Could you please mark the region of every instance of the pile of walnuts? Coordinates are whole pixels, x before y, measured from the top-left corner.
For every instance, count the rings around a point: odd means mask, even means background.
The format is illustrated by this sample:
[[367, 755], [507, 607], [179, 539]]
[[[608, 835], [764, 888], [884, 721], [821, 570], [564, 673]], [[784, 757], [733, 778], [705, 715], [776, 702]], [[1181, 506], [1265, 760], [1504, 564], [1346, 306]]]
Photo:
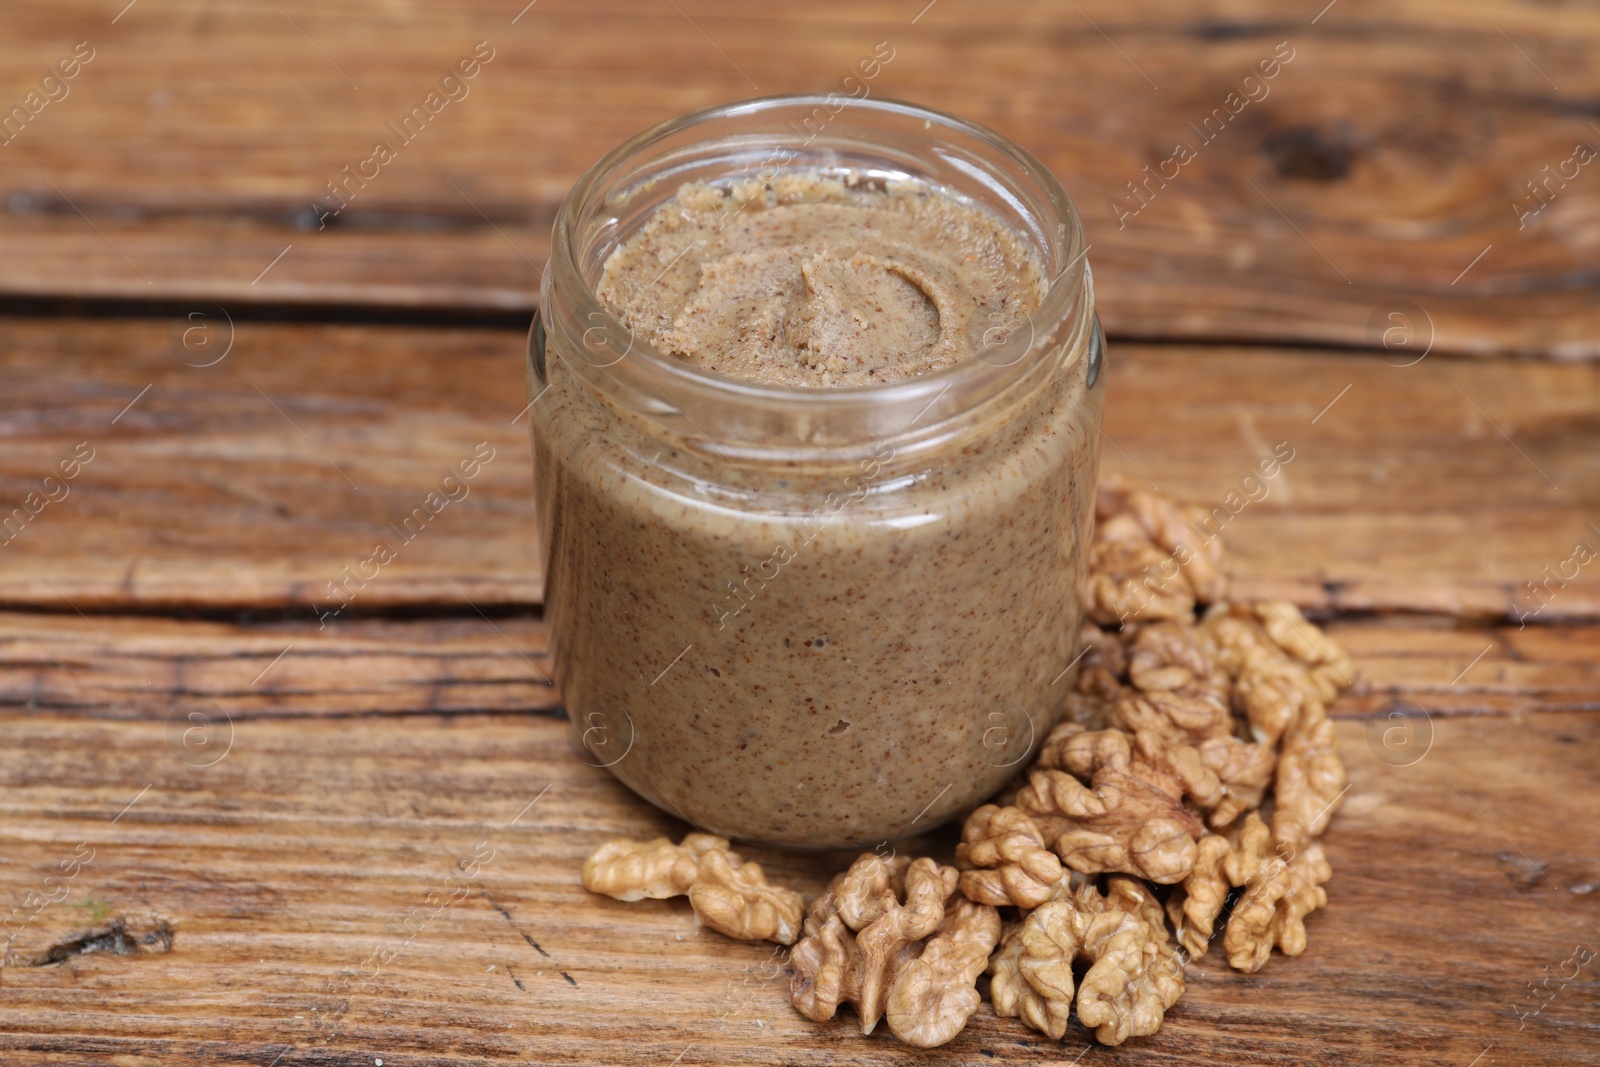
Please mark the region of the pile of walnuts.
[[758, 865], [741, 861], [722, 838], [692, 833], [682, 842], [608, 842], [583, 865], [586, 888], [626, 900], [687, 894], [701, 922], [731, 936], [793, 944], [791, 998], [801, 1015], [823, 1022], [849, 1002], [868, 1035], [883, 1020], [898, 1039], [926, 1049], [958, 1035], [980, 1003], [979, 979], [986, 973], [994, 1012], [1060, 1039], [1072, 1013], [1106, 1045], [1155, 1032], [1184, 989], [1184, 964], [1220, 934], [1229, 964], [1240, 971], [1257, 972], [1276, 947], [1292, 957], [1306, 950], [1305, 917], [1324, 904], [1331, 870], [1318, 840], [1348, 787], [1326, 708], [1354, 678], [1349, 655], [1290, 604], [1229, 604], [1221, 544], [1201, 526], [1204, 514], [1116, 483], [1100, 487], [1085, 599], [1084, 653], [1063, 720], [1044, 740], [1035, 763], [1001, 795], [966, 817], [953, 868], [934, 859], [863, 854], [806, 911], [797, 893], [767, 883]]

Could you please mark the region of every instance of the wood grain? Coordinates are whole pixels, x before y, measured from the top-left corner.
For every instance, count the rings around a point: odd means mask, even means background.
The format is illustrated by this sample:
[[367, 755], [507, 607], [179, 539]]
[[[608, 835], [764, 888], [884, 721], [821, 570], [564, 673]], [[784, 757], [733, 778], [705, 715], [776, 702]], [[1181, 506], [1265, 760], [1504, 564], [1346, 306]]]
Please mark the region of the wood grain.
[[[1388, 339], [1448, 351], [1588, 358], [1600, 351], [1597, 304], [1600, 184], [1584, 167], [1546, 187], [1548, 205], [1519, 229], [1517, 207], [1539, 204], [1527, 187], [1600, 138], [1589, 102], [1600, 94], [1600, 16], [1581, 6], [1497, 0], [1470, 9], [1437, 0], [1346, 0], [1319, 14], [1251, 0], [1216, 0], [1184, 10], [1100, 0], [1065, 6], [827, 0], [800, 8], [694, 0], [675, 4], [543, 0], [519, 14], [513, 2], [217, 6], [186, 0], [144, 0], [113, 23], [104, 3], [75, 2], [12, 7], [0, 16], [0, 105], [21, 100], [76, 41], [89, 40], [96, 58], [6, 146], [0, 222], [0, 293], [531, 309], [551, 215], [574, 179], [607, 149], [645, 126], [693, 108], [755, 94], [838, 90], [856, 62], [886, 40], [895, 57], [870, 84], [873, 95], [910, 99], [986, 122], [1035, 152], [1064, 180], [1084, 211], [1107, 326], [1120, 337], [1381, 344], [1398, 308], [1408, 317]], [[480, 40], [496, 50], [463, 99], [449, 106], [357, 195], [332, 229], [317, 230], [310, 204]], [[1282, 41], [1295, 58], [1208, 141], [1193, 132]], [[1130, 219], [1110, 205], [1182, 140], [1198, 153]]]
[[[1571, 561], [1576, 544], [1600, 548], [1600, 456], [1594, 445], [1600, 425], [1600, 380], [1586, 368], [1505, 361], [1483, 364], [1429, 358], [1412, 366], [1396, 359], [1204, 348], [1163, 349], [1112, 346], [1104, 465], [1206, 508], [1239, 509], [1221, 528], [1246, 596], [1282, 598], [1330, 611], [1428, 611], [1539, 622], [1560, 618], [1595, 618], [1598, 571]], [[1245, 480], [1281, 441], [1295, 452], [1260, 504], [1240, 502], [1250, 492]]]
[[224, 730], [228, 722], [275, 718], [475, 714], [564, 715], [551, 685], [545, 624], [537, 618], [349, 619], [322, 627], [315, 621], [229, 622], [105, 616], [88, 619], [72, 615], [0, 614], [0, 708], [93, 718], [178, 719], [195, 710]]
[[[377, 540], [394, 541], [398, 558], [350, 596], [346, 616], [391, 611], [468, 614], [526, 609], [539, 603], [540, 579], [531, 523], [531, 465], [522, 408], [521, 335], [489, 330], [235, 322], [233, 350], [214, 367], [189, 367], [172, 354], [186, 319], [73, 320], [0, 318], [0, 500], [7, 515], [82, 441], [96, 451], [61, 503], [51, 503], [0, 550], [0, 603], [52, 611], [288, 612], [308, 620], [338, 604], [327, 588], [370, 556]], [[1112, 345], [1104, 465], [1213, 510], [1238, 564], [1244, 598], [1283, 597], [1320, 611], [1416, 611], [1543, 622], [1600, 618], [1600, 568], [1563, 566], [1580, 540], [1600, 550], [1600, 441], [1600, 371], [1588, 365], [1429, 359], [1408, 367], [1387, 356], [1298, 350]], [[496, 451], [461, 503], [448, 505], [412, 542], [400, 544], [397, 527], [481, 441]], [[1294, 459], [1247, 505], [1243, 482], [1280, 442], [1294, 449]], [[214, 344], [226, 340], [227, 322], [210, 325]]]
[[[781, 954], [698, 930], [682, 900], [625, 905], [586, 894], [576, 883], [580, 858], [606, 837], [683, 832], [608, 777], [571, 756], [560, 724], [544, 717], [418, 716], [374, 728], [362, 718], [238, 721], [227, 757], [202, 768], [180, 761], [162, 722], [114, 721], [4, 712], [8, 749], [0, 767], [0, 881], [9, 900], [66, 893], [15, 930], [0, 977], [0, 1046], [8, 1062], [222, 1063], [455, 1065], [490, 1062], [747, 1063], [1063, 1062], [1088, 1045], [1081, 1027], [1056, 1044], [982, 1008], [964, 1034], [934, 1055], [854, 1033], [850, 1023], [810, 1024], [788, 1008]], [[1216, 950], [1190, 968], [1190, 990], [1157, 1036], [1087, 1055], [1127, 1062], [1467, 1064], [1491, 1045], [1499, 1063], [1592, 1064], [1600, 1027], [1593, 967], [1574, 978], [1520, 1032], [1517, 1012], [1532, 1010], [1526, 986], [1560, 970], [1577, 945], [1600, 947], [1600, 845], [1591, 826], [1600, 717], [1588, 712], [1435, 719], [1432, 751], [1408, 768], [1377, 761], [1358, 722], [1341, 724], [1340, 743], [1354, 786], [1325, 841], [1335, 872], [1328, 909], [1312, 918], [1306, 956], [1274, 959], [1254, 978], [1229, 972]], [[25, 965], [121, 921], [135, 934], [169, 924], [171, 951], [72, 954], [57, 964]], [[775, 877], [813, 894], [846, 857], [752, 852]], [[47, 873], [89, 849], [93, 857], [59, 888], [40, 889]], [[938, 834], [908, 847], [948, 851], [951, 841]]]
[[[548, 631], [538, 618], [349, 619], [322, 628], [312, 621], [212, 622], [141, 617], [0, 613], [0, 709], [68, 717], [186, 722], [191, 711], [225, 731], [227, 723], [263, 719], [480, 715], [563, 717], [558, 692], [549, 684]], [[1381, 616], [1336, 618], [1326, 626], [1357, 658], [1357, 683], [1333, 710], [1335, 717], [1383, 720], [1395, 708], [1412, 708], [1432, 716], [1514, 718], [1529, 712], [1600, 711], [1600, 630], [1591, 626], [1481, 627], [1443, 616]]]
[[[0, 710], [0, 1064], [131, 1067], [579, 1064], [1202, 1063], [1356, 1065], [1600, 1064], [1600, 962], [1560, 979], [1578, 945], [1599, 951], [1600, 563], [1572, 561], [1600, 544], [1600, 366], [1600, 171], [1586, 164], [1519, 230], [1533, 182], [1600, 137], [1600, 12], [1545, 0], [1315, 0], [1301, 9], [1249, 0], [1189, 5], [871, 0], [740, 6], [721, 0], [386, 0], [217, 5], [196, 0], [70, 1], [0, 11], [0, 122], [80, 40], [95, 58], [0, 151], [0, 528]], [[689, 109], [760, 93], [831, 90], [882, 40], [896, 50], [870, 90], [970, 116], [1019, 141], [1059, 174], [1082, 208], [1110, 347], [1105, 470], [1211, 509], [1236, 562], [1238, 596], [1295, 599], [1353, 652], [1360, 679], [1332, 709], [1353, 786], [1325, 841], [1335, 873], [1305, 956], [1241, 977], [1214, 950], [1189, 968], [1189, 991], [1157, 1036], [1101, 1050], [1076, 1023], [1060, 1044], [982, 1009], [959, 1040], [932, 1055], [801, 1018], [788, 1006], [783, 954], [700, 931], [682, 900], [619, 904], [578, 887], [581, 858], [607, 838], [684, 832], [575, 751], [550, 671], [536, 548], [517, 318], [533, 310], [556, 206], [589, 163], [636, 130]], [[324, 230], [312, 202], [480, 40], [496, 50], [478, 78]], [[1189, 124], [1201, 122], [1281, 40], [1295, 51], [1269, 88], [1203, 146]], [[775, 878], [813, 895], [849, 856], [751, 851]], [[1180, 140], [1201, 148], [1134, 216], [1111, 204]], [[412, 537], [401, 526], [477, 448], [494, 457]], [[33, 499], [81, 446], [92, 451], [56, 501]], [[399, 548], [376, 578], [349, 579], [381, 540]], [[1280, 444], [1295, 457], [1267, 484], [1249, 478]], [[950, 856], [949, 829], [900, 846]]]
[[[69, 611], [132, 605], [155, 610], [295, 611], [307, 618], [338, 608], [337, 586], [353, 614], [421, 604], [434, 611], [474, 613], [474, 606], [538, 603], [539, 579], [531, 523], [531, 460], [523, 408], [519, 340], [501, 332], [229, 323], [219, 316], [194, 326], [186, 319], [97, 322], [0, 320], [8, 388], [3, 399], [6, 515], [82, 442], [95, 451], [60, 503], [50, 503], [0, 550], [0, 595], [12, 603]], [[485, 443], [493, 456], [465, 486], [466, 496], [421, 523], [413, 515]], [[173, 337], [201, 327], [210, 331], [209, 347], [192, 353]], [[398, 557], [377, 570], [364, 565], [381, 541]], [[232, 349], [212, 367], [191, 367], [172, 353], [199, 362], [222, 350], [232, 335]]]

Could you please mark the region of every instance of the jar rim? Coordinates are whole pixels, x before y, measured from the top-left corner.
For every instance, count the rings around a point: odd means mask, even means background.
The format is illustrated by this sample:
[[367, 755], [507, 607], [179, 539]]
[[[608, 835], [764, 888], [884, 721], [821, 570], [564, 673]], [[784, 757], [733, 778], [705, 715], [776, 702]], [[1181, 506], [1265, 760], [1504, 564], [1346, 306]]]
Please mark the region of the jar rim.
[[[1036, 345], [1037, 337], [1052, 337], [1064, 322], [1082, 329], [1092, 307], [1092, 284], [1081, 220], [1071, 198], [1048, 167], [1026, 149], [988, 127], [936, 109], [893, 99], [845, 98], [838, 93], [773, 95], [708, 106], [664, 121], [622, 142], [594, 163], [575, 184], [557, 213], [552, 236], [551, 256], [540, 299], [545, 329], [561, 330], [560, 317], [581, 325], [585, 347], [600, 352], [590, 337], [597, 334], [608, 355], [606, 362], [584, 361], [603, 376], [646, 395], [697, 394], [723, 402], [777, 404], [799, 413], [886, 406], [914, 408], [920, 401], [930, 407], [944, 394], [976, 387], [1002, 370], [1021, 373], [1056, 345]], [[1035, 186], [1047, 212], [1025, 211], [1031, 222], [1058, 230], [1061, 267], [1049, 262], [1051, 247], [1040, 249], [1045, 268], [1054, 275], [1030, 320], [1031, 330], [1016, 332], [980, 358], [967, 358], [925, 374], [896, 381], [859, 386], [824, 388], [760, 383], [734, 377], [675, 358], [634, 337], [628, 327], [596, 295], [582, 268], [581, 236], [575, 223], [593, 204], [606, 181], [651, 148], [676, 135], [720, 119], [733, 119], [782, 109], [828, 107], [835, 118], [852, 109], [921, 122], [977, 142], [1002, 156]], [[1005, 188], [997, 167], [979, 173], [969, 160], [961, 169], [1000, 192]], [[557, 317], [552, 296], [558, 289], [569, 315]], [[1071, 345], [1074, 357], [1082, 346]], [[844, 108], [832, 110], [843, 98]]]

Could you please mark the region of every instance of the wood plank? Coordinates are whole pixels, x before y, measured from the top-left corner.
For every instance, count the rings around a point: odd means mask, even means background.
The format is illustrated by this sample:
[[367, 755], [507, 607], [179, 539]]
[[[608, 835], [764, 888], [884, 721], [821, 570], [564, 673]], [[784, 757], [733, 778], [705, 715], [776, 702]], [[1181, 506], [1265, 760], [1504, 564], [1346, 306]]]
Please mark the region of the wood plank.
[[[1345, 0], [1329, 11], [1289, 11], [1261, 0], [1215, 0], [1176, 14], [1164, 5], [1092, 0], [1069, 10], [1010, 1], [993, 4], [822, 1], [799, 9], [696, 0], [670, 5], [544, 0], [513, 21], [518, 4], [391, 4], [376, 12], [347, 2], [219, 9], [191, 0], [144, 0], [113, 23], [100, 3], [74, 2], [10, 8], [0, 15], [0, 105], [23, 101], [44, 71], [84, 39], [97, 51], [60, 101], [46, 105], [7, 146], [0, 225], [0, 294], [203, 296], [235, 303], [300, 301], [531, 309], [551, 214], [576, 176], [613, 144], [656, 121], [713, 102], [763, 93], [834, 90], [879, 40], [896, 50], [870, 90], [965, 114], [1019, 140], [1061, 176], [1084, 210], [1107, 324], [1116, 337], [1377, 343], [1401, 300], [1440, 352], [1514, 351], [1583, 359], [1600, 352], [1595, 286], [1600, 184], [1571, 162], [1543, 195], [1550, 203], [1519, 230], [1517, 204], [1538, 204], [1526, 185], [1571, 159], [1577, 142], [1600, 143], [1582, 104], [1600, 94], [1600, 15], [1585, 7], [1493, 0], [1471, 11], [1435, 0]], [[481, 39], [497, 51], [464, 98], [451, 106], [356, 196], [333, 230], [306, 229], [310, 203]], [[1193, 131], [1282, 40], [1295, 58], [1208, 141]], [[1183, 141], [1197, 154], [1130, 219], [1110, 204]]]
[[1397, 707], [1436, 716], [1508, 715], [1515, 718], [1529, 712], [1548, 710], [1597, 710], [1600, 706], [1600, 633], [1592, 626], [1475, 627], [1447, 617], [1408, 616], [1345, 617], [1327, 622], [1324, 627], [1351, 652], [1358, 666], [1358, 680], [1333, 713], [1339, 717], [1362, 717], [1382, 721]]
[[[340, 606], [332, 582], [355, 614], [419, 604], [435, 610], [472, 612], [472, 605], [537, 604], [539, 579], [531, 521], [531, 459], [523, 408], [519, 339], [502, 332], [236, 323], [225, 359], [208, 368], [186, 365], [224, 350], [230, 326], [220, 317], [208, 329], [215, 348], [191, 352], [176, 340], [189, 325], [184, 319], [95, 322], [0, 320], [7, 389], [3, 402], [6, 515], [82, 442], [94, 451], [60, 503], [50, 503], [0, 551], [0, 597], [59, 611], [135, 604], [144, 609], [294, 610], [308, 617]], [[445, 478], [480, 455], [492, 458], [434, 516], [428, 494], [443, 494]], [[377, 570], [364, 565], [382, 540], [398, 557]]]
[[563, 714], [550, 679], [546, 626], [539, 618], [347, 619], [322, 627], [315, 621], [209, 622], [134, 617], [20, 614], [0, 614], [0, 707], [76, 716], [185, 720], [190, 711], [198, 711], [226, 732], [230, 722], [266, 718], [479, 714]]
[[[0, 709], [87, 718], [184, 720], [194, 710], [225, 734], [231, 723], [261, 719], [406, 716], [562, 714], [559, 693], [549, 683], [548, 630], [538, 618], [345, 619], [323, 628], [310, 621], [211, 622], [142, 617], [0, 613]], [[1432, 717], [1518, 717], [1528, 713], [1600, 710], [1600, 629], [1591, 626], [1477, 627], [1443, 616], [1358, 616], [1330, 621], [1326, 628], [1352, 652], [1357, 670], [1357, 683], [1332, 710], [1335, 717], [1386, 721], [1398, 706]]]
[[[1150, 349], [1127, 345], [1112, 348], [1104, 465], [1208, 509], [1225, 508], [1214, 520], [1235, 559], [1244, 597], [1289, 599], [1325, 611], [1407, 610], [1540, 621], [1595, 618], [1600, 605], [1600, 569], [1574, 561], [1574, 547], [1583, 542], [1592, 561], [1600, 552], [1600, 379], [1587, 369], [1512, 362], [1480, 364], [1430, 358], [1409, 367], [1384, 358], [1248, 353], [1216, 348]], [[1247, 479], [1281, 441], [1295, 452], [1256, 504]]]
[[[197, 369], [172, 355], [184, 319], [61, 320], [0, 317], [0, 506], [7, 516], [82, 442], [95, 450], [61, 502], [49, 504], [0, 550], [0, 604], [56, 611], [290, 612], [308, 619], [337, 605], [327, 587], [370, 556], [378, 539], [393, 541], [399, 557], [363, 588], [350, 587], [348, 614], [523, 610], [539, 603], [540, 579], [531, 519], [531, 462], [522, 419], [521, 334], [490, 330], [235, 322], [233, 350], [217, 365]], [[1600, 618], [1600, 568], [1566, 567], [1572, 580], [1533, 592], [1523, 584], [1560, 574], [1579, 540], [1600, 550], [1600, 421], [1600, 371], [1586, 365], [1429, 359], [1407, 368], [1381, 357], [1291, 350], [1122, 344], [1111, 347], [1105, 467], [1223, 513], [1222, 535], [1237, 559], [1245, 598], [1284, 597], [1323, 612], [1398, 610], [1545, 621]], [[496, 450], [462, 502], [448, 505], [419, 535], [403, 545], [396, 529], [480, 442]], [[1280, 441], [1295, 451], [1265, 497], [1229, 514], [1229, 496]]]
[[[196, 307], [221, 302], [235, 314], [256, 309], [377, 307], [408, 313], [418, 309], [458, 309], [486, 316], [508, 311], [531, 316], [549, 246], [549, 224], [534, 226], [502, 217], [496, 220], [502, 232], [468, 219], [416, 231], [381, 229], [313, 233], [243, 219], [222, 221], [205, 230], [191, 225], [175, 234], [168, 225], [119, 223], [100, 213], [87, 204], [102, 235], [75, 213], [69, 218], [0, 218], [0, 255], [11, 270], [0, 274], [0, 293], [20, 300], [68, 297], [107, 301], [179, 301]], [[203, 259], [203, 276], [193, 265]]]
[[[626, 905], [586, 894], [577, 883], [581, 857], [609, 836], [679, 833], [681, 828], [569, 753], [561, 725], [542, 717], [413, 717], [384, 724], [349, 719], [241, 721], [227, 758], [202, 768], [175, 759], [163, 722], [104, 722], [6, 711], [0, 769], [0, 886], [19, 907], [33, 893], [63, 898], [12, 924], [0, 1004], [0, 1045], [7, 1063], [249, 1064], [554, 1062], [624, 1064], [929, 1062], [887, 1039], [805, 1021], [788, 1007], [782, 954], [698, 930], [682, 900]], [[1158, 1035], [1122, 1046], [1118, 1062], [1466, 1064], [1492, 1046], [1496, 1063], [1592, 1064], [1600, 1027], [1594, 967], [1581, 971], [1519, 1030], [1528, 984], [1559, 973], [1577, 944], [1600, 949], [1600, 847], [1592, 823], [1600, 715], [1540, 712], [1515, 720], [1443, 719], [1428, 757], [1407, 768], [1382, 763], [1368, 750], [1360, 723], [1342, 723], [1339, 742], [1354, 784], [1325, 841], [1334, 870], [1329, 908], [1310, 919], [1310, 950], [1300, 959], [1275, 958], [1253, 978], [1229, 972], [1217, 949], [1190, 968], [1190, 989]], [[1089, 1045], [1081, 1027], [1056, 1044], [983, 1007], [939, 1062], [1064, 1062]], [[71, 946], [121, 919], [135, 935], [168, 924], [171, 950], [70, 955]], [[843, 857], [750, 851], [776, 878], [814, 894]], [[63, 885], [43, 881], [63, 860], [90, 853]], [[947, 852], [948, 835], [914, 844]], [[58, 945], [63, 962], [32, 967]]]

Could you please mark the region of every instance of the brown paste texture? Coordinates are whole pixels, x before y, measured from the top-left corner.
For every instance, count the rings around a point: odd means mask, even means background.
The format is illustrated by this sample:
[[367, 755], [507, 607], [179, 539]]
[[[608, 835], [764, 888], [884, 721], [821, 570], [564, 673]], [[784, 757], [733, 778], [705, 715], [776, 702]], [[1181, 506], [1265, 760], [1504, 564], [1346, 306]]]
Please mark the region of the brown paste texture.
[[1044, 288], [1037, 257], [1015, 232], [991, 212], [917, 181], [862, 181], [811, 170], [727, 185], [687, 184], [608, 257], [597, 294], [642, 341], [700, 367], [756, 383], [795, 387], [855, 387], [918, 376], [963, 360], [1006, 337], [1039, 305]]
[[[1088, 548], [1102, 390], [1088, 388], [1085, 331], [1055, 331], [1019, 387], [998, 402], [885, 429], [883, 438], [844, 455], [819, 446], [799, 458], [725, 459], [715, 440], [664, 426], [608, 394], [577, 345], [552, 344], [546, 380], [533, 381], [536, 480], [554, 671], [583, 754], [667, 812], [721, 837], [817, 848], [872, 845], [928, 830], [995, 793], [1044, 738], [1066, 705], [1081, 613], [1078, 586]], [[1038, 306], [1044, 286], [1037, 252], [997, 214], [924, 183], [858, 180], [796, 170], [759, 183], [683, 186], [624, 238], [606, 260], [596, 293], [643, 340], [672, 358], [751, 382], [821, 390], [873, 386], [983, 357]], [[716, 425], [692, 406], [683, 413], [697, 428]]]

